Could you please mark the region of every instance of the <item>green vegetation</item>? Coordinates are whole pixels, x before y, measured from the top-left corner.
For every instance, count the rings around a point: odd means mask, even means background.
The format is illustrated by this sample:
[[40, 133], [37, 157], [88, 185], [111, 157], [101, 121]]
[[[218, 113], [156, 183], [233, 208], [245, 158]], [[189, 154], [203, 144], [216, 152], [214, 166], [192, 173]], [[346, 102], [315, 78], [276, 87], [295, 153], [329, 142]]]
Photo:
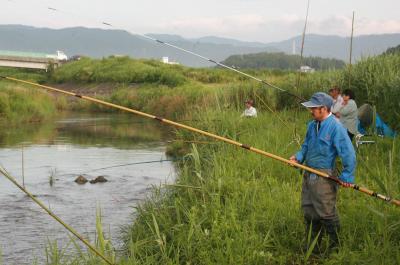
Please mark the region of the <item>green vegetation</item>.
[[147, 83], [165, 85], [170, 87], [174, 87], [183, 84], [185, 80], [183, 76], [177, 71], [174, 69], [180, 69], [180, 66], [167, 66], [160, 62], [149, 60], [133, 60], [128, 57], [111, 57], [100, 60], [96, 60], [88, 58], [82, 58], [81, 60], [66, 64], [66, 65], [54, 72], [50, 80], [60, 83], [69, 81], [86, 83], [95, 82], [140, 83]]
[[[4, 67], [0, 67], [0, 76], [10, 76], [15, 78], [19, 78], [24, 80], [28, 80], [34, 82], [43, 83], [49, 77], [50, 73], [46, 73], [46, 72], [42, 70], [26, 69], [14, 68]], [[2, 81], [1, 80], [0, 78], [0, 84]]]
[[[89, 250], [87, 253], [82, 251], [78, 240], [70, 234], [70, 240], [69, 244], [61, 248], [59, 246], [56, 241], [48, 241], [45, 251], [46, 259], [46, 264], [51, 265], [65, 265], [63, 264], [77, 265], [81, 264], [90, 265], [106, 264], [102, 259]], [[99, 206], [96, 212], [96, 237], [94, 247], [106, 258], [111, 262], [115, 263], [115, 251], [111, 243], [110, 237], [105, 234], [103, 230], [102, 221], [102, 217], [100, 208]], [[72, 247], [77, 253], [75, 257], [71, 257], [70, 252]]]
[[[356, 97], [356, 102], [360, 105], [360, 103], [369, 102], [376, 106], [378, 112], [382, 117], [386, 121], [396, 130], [400, 130], [399, 118], [400, 120], [400, 100], [400, 54], [390, 54], [376, 57], [371, 57], [363, 60], [352, 67], [350, 79], [351, 84], [350, 88], [355, 91]], [[344, 78], [348, 83], [349, 77], [348, 71], [344, 71]], [[345, 81], [343, 88], [349, 88]]]
[[387, 49], [384, 54], [399, 54], [400, 52], [400, 45], [398, 45], [398, 46]]
[[[176, 131], [176, 137], [182, 141], [171, 146], [169, 152], [178, 153], [189, 149], [188, 159], [178, 162], [179, 176], [175, 185], [155, 189], [149, 198], [137, 208], [135, 222], [124, 229], [124, 253], [115, 257], [119, 264], [363, 264], [400, 264], [400, 255], [398, 251], [400, 245], [400, 213], [398, 208], [353, 190], [341, 189], [338, 206], [342, 220], [341, 247], [339, 252], [328, 257], [310, 257], [301, 250], [304, 239], [304, 228], [300, 207], [301, 176], [298, 170], [272, 160], [223, 143], [188, 145], [186, 141], [206, 142], [210, 140], [185, 131]], [[295, 125], [298, 134], [303, 138], [309, 114], [304, 110], [294, 114], [294, 107], [299, 104], [290, 96], [221, 69], [191, 69], [178, 66], [161, 65], [153, 61], [135, 61], [124, 58], [110, 58], [102, 60], [85, 59], [55, 70], [49, 80], [53, 82], [77, 82], [82, 83], [113, 82], [118, 83], [117, 88], [102, 98], [113, 102], [163, 116], [190, 120], [185, 123], [244, 143], [284, 157], [290, 157], [299, 147], [293, 135]], [[378, 111], [391, 126], [396, 126], [398, 120], [400, 55], [386, 55], [366, 59], [353, 66], [350, 77], [348, 69], [315, 73], [311, 75], [301, 75], [300, 87], [294, 88], [298, 73], [273, 70], [247, 70], [253, 75], [308, 98], [314, 91], [326, 90], [333, 85], [338, 85], [345, 89], [350, 84], [356, 93], [358, 105], [370, 100], [377, 105]], [[398, 159], [400, 151], [398, 140], [375, 138], [376, 144], [362, 146], [358, 151], [357, 183], [396, 198], [400, 198], [400, 165]], [[239, 119], [245, 98], [253, 98], [259, 111], [258, 119]], [[57, 259], [50, 259], [48, 264], [96, 264], [94, 257], [79, 251], [79, 257], [61, 262]], [[114, 253], [106, 241], [100, 240], [97, 245], [114, 258]], [[1, 92], [9, 98], [13, 93], [10, 87], [4, 89], [4, 82]], [[81, 105], [93, 110], [106, 110], [97, 106]], [[53, 248], [47, 253], [61, 253], [58, 249]], [[267, 108], [277, 111], [273, 114]]]
[[[305, 234], [300, 207], [301, 176], [299, 171], [280, 163], [223, 143], [212, 145], [200, 144], [193, 146], [189, 155], [190, 161], [180, 165], [180, 172], [177, 185], [161, 190], [155, 190], [153, 197], [139, 207], [136, 220], [126, 232], [125, 243], [127, 257], [120, 264], [303, 264], [307, 254], [301, 251]], [[328, 258], [311, 258], [311, 264], [396, 264], [400, 261], [398, 228], [400, 215], [398, 208], [352, 190], [341, 189], [338, 207], [342, 218], [341, 251]], [[284, 128], [275, 116], [264, 113], [256, 119], [239, 119], [239, 112], [213, 110], [198, 115], [204, 119], [201, 128], [288, 158], [298, 147], [293, 141], [292, 130]], [[359, 184], [364, 185], [395, 197], [400, 196], [400, 187], [398, 182], [400, 165], [393, 160], [400, 150], [396, 142], [377, 139], [378, 144], [369, 146], [364, 146], [359, 150], [357, 180]], [[204, 141], [205, 138], [182, 132], [182, 139]], [[303, 125], [299, 134], [304, 135], [305, 123], [309, 115], [303, 112], [298, 123]], [[283, 119], [291, 119], [293, 113], [281, 113]], [[209, 122], [216, 118], [220, 118], [220, 122]], [[392, 168], [384, 173], [381, 168]]]
[[37, 90], [37, 89], [11, 85], [10, 83], [0, 83], [0, 120], [7, 121], [8, 123], [31, 122], [36, 122], [52, 116], [55, 112], [56, 108], [56, 103], [51, 98], [51, 96], [42, 91]]
[[[59, 100], [55, 100], [47, 93], [27, 86], [5, 81], [0, 78], [0, 123], [6, 122], [10, 124], [17, 124], [23, 122], [36, 122], [52, 116], [55, 112], [57, 107], [61, 105]], [[48, 75], [43, 71], [21, 69], [17, 69], [2, 67], [0, 67], [0, 76], [10, 76], [39, 83], [43, 83], [47, 78]]]
[[265, 53], [260, 53], [240, 55], [233, 55], [229, 57], [223, 61], [224, 64], [238, 68], [242, 68], [246, 69], [250, 68], [255, 69], [268, 68], [286, 70], [296, 70], [300, 68], [302, 62], [302, 65], [307, 65], [315, 69], [320, 70], [339, 69], [343, 68], [346, 64], [342, 61], [337, 59], [329, 59], [318, 57], [304, 57], [302, 61], [300, 55], [288, 55], [284, 53], [271, 53], [263, 52]]

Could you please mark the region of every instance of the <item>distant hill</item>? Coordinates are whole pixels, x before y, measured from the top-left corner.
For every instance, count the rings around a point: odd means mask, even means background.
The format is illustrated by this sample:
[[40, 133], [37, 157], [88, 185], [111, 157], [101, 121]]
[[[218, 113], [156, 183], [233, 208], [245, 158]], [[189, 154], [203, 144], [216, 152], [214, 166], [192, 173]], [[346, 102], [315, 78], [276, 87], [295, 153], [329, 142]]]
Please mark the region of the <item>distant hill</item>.
[[[212, 66], [213, 64], [194, 56], [129, 33], [121, 30], [109, 30], [79, 27], [60, 29], [59, 30], [18, 25], [0, 25], [0, 50], [7, 50], [33, 52], [53, 53], [57, 50], [62, 50], [68, 55], [85, 55], [96, 58], [105, 57], [111, 55], [128, 55], [135, 58], [147, 58], [160, 59], [164, 56], [168, 56], [171, 61], [176, 61], [184, 65], [197, 67]], [[292, 54], [294, 42], [297, 54], [300, 49], [301, 37], [299, 36], [284, 41], [271, 43], [248, 42], [227, 38], [222, 38], [214, 36], [208, 36], [199, 38], [189, 39], [177, 35], [163, 34], [147, 34], [152, 36], [218, 61], [223, 61], [232, 55], [251, 54], [266, 52], [284, 52], [288, 54]], [[349, 47], [349, 38], [308, 34], [305, 41], [304, 55], [338, 59], [348, 61]], [[354, 37], [353, 53], [355, 60], [363, 56], [380, 54], [390, 48], [400, 44], [400, 34], [384, 34], [380, 35], [367, 35]]]
[[[234, 55], [227, 58], [223, 63], [229, 66], [232, 66], [236, 68], [249, 68], [256, 69], [265, 68], [280, 69], [284, 70], [288, 69], [293, 70], [299, 69], [301, 65], [301, 59], [300, 55], [289, 55], [282, 53], [261, 53], [241, 55]], [[318, 70], [335, 69], [343, 68], [345, 66], [345, 62], [340, 60], [334, 59], [329, 59], [318, 57], [304, 57], [303, 60], [302, 65], [306, 65]]]
[[[189, 39], [196, 42], [205, 43], [223, 44], [227, 44], [235, 46], [240, 46], [264, 48], [266, 47], [266, 43], [256, 42], [246, 42], [238, 40], [228, 38], [224, 38], [213, 36], [205, 36], [207, 37], [203, 37], [195, 39]], [[271, 51], [275, 48], [277, 52], [278, 51], [276, 47], [272, 47]]]
[[[214, 64], [177, 50], [146, 39], [137, 35], [133, 35], [125, 31], [117, 30], [107, 30], [81, 27], [60, 29], [59, 30], [44, 28], [39, 28], [17, 25], [0, 25], [0, 50], [11, 50], [35, 52], [53, 53], [57, 50], [61, 50], [70, 56], [79, 54], [97, 58], [105, 57], [111, 55], [128, 55], [135, 58], [147, 58], [160, 59], [164, 56], [168, 56], [171, 61], [176, 61], [184, 65], [198, 67], [213, 66]], [[276, 51], [276, 49], [271, 47], [259, 47], [234, 45], [226, 43], [211, 43], [200, 41], [198, 42], [187, 40], [181, 37], [173, 35], [161, 35], [160, 39], [168, 41], [183, 48], [190, 50], [216, 60], [221, 61], [233, 54], [239, 54], [254, 53], [264, 51]]]
[[[305, 39], [304, 52], [304, 56], [310, 56], [326, 58], [334, 58], [347, 62], [349, 59], [350, 38], [331, 35], [327, 35], [307, 34]], [[355, 36], [353, 39], [353, 59], [358, 60], [362, 57], [377, 55], [387, 50], [388, 48], [396, 46], [400, 44], [400, 33], [393, 33], [395, 34], [365, 35]], [[287, 54], [293, 54], [293, 43], [295, 46], [295, 54], [300, 54], [302, 36], [297, 36], [284, 41], [267, 43], [255, 42], [245, 42], [233, 39], [211, 36], [193, 39], [186, 39], [196, 43], [202, 43], [223, 44], [235, 46], [257, 47], [258, 48], [267, 47], [271, 49], [264, 51], [266, 52], [283, 52]], [[165, 38], [169, 39], [173, 36], [181, 38], [181, 36], [161, 34], [152, 34], [152, 35], [161, 39]]]
[[400, 54], [400, 45], [399, 45], [395, 47], [392, 47], [386, 50], [384, 54]]
[[[311, 34], [307, 34], [305, 39], [304, 52], [304, 56], [316, 56], [326, 58], [335, 58], [349, 62], [349, 56], [350, 38], [346, 37], [332, 36]], [[353, 40], [353, 59], [358, 60], [362, 57], [377, 55], [385, 51], [389, 48], [400, 44], [400, 33], [395, 34], [365, 35], [355, 36]], [[296, 51], [298, 54], [300, 52], [301, 42], [301, 36], [298, 36], [284, 41], [271, 43], [266, 46], [270, 47], [274, 47], [288, 54], [292, 54], [293, 48], [293, 43], [295, 43]]]

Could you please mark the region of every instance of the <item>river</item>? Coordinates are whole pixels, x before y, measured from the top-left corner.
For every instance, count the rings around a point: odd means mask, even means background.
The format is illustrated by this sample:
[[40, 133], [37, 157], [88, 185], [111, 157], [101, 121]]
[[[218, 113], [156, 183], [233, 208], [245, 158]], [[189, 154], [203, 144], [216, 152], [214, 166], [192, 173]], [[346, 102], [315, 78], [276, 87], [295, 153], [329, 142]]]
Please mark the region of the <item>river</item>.
[[[1, 125], [0, 138], [0, 164], [22, 184], [23, 180], [26, 188], [67, 223], [93, 242], [95, 238], [96, 224], [96, 209], [101, 208], [103, 228], [107, 235], [111, 235], [114, 246], [118, 248], [121, 244], [120, 235], [122, 226], [131, 223], [134, 217], [134, 207], [149, 195], [152, 186], [173, 182], [176, 174], [172, 161], [160, 161], [168, 159], [165, 155], [165, 144], [170, 132], [156, 122], [122, 114], [86, 114], [66, 113], [55, 119], [37, 124], [25, 124], [15, 127]], [[60, 247], [68, 244], [69, 236], [67, 231], [33, 202], [9, 181], [0, 174], [0, 250], [4, 264], [32, 264], [36, 258], [39, 264], [44, 263], [46, 243], [50, 241], [59, 243]], [[88, 183], [80, 185], [73, 181], [79, 174], [90, 180], [103, 175], [109, 182], [92, 184]], [[22, 159], [24, 164], [22, 171]]]

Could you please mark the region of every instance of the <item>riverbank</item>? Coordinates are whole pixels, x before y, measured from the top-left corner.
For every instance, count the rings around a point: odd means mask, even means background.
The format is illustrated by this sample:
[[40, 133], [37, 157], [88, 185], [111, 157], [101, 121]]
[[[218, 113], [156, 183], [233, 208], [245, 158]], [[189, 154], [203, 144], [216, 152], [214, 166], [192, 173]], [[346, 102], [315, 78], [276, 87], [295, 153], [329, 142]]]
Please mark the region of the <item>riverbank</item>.
[[[299, 171], [286, 165], [232, 146], [217, 144], [193, 144], [189, 156], [191, 161], [181, 165], [176, 187], [171, 187], [162, 192], [155, 193], [154, 197], [144, 203], [138, 210], [138, 216], [125, 236], [126, 256], [120, 264], [302, 264], [306, 263], [323, 264], [396, 264], [399, 260], [398, 250], [399, 244], [398, 221], [400, 214], [398, 208], [350, 189], [341, 189], [338, 206], [342, 220], [341, 245], [339, 253], [327, 258], [310, 258], [301, 250], [304, 243], [304, 227], [300, 207], [301, 175]], [[199, 118], [204, 118], [202, 129], [225, 136], [287, 158], [299, 148], [293, 138], [293, 127], [286, 129], [275, 116], [268, 113], [261, 113], [257, 119], [239, 119], [238, 113], [213, 111], [206, 114], [199, 114]], [[399, 198], [399, 165], [394, 159], [400, 152], [397, 141], [383, 140], [376, 137], [377, 144], [368, 146], [362, 146], [358, 151], [357, 183]], [[304, 135], [308, 114], [303, 112], [296, 121], [299, 134]], [[185, 134], [184, 140], [205, 141], [203, 137]], [[280, 113], [283, 120], [293, 119], [293, 113]], [[215, 118], [220, 118], [219, 122], [211, 122]]]
[[[180, 141], [169, 148], [172, 154], [178, 152], [187, 154], [189, 159], [178, 163], [179, 175], [175, 185], [155, 189], [151, 196], [138, 207], [135, 221], [125, 230], [124, 243], [124, 254], [117, 257], [120, 264], [302, 264], [306, 263], [323, 264], [396, 264], [400, 262], [399, 249], [399, 211], [395, 207], [352, 190], [341, 189], [338, 207], [342, 218], [341, 251], [327, 259], [310, 258], [300, 249], [303, 243], [304, 229], [299, 203], [301, 183], [300, 173], [291, 167], [222, 143], [209, 143], [209, 139], [180, 130], [175, 134]], [[192, 70], [181, 67], [174, 68], [174, 77], [167, 83], [161, 82], [162, 70], [143, 80], [145, 71], [153, 71], [151, 67], [139, 74], [141, 79], [131, 79], [136, 76], [135, 67], [131, 67], [124, 75], [113, 75], [126, 78], [126, 83], [118, 83], [109, 96], [104, 94], [104, 99], [123, 105], [173, 119], [186, 119], [186, 124], [221, 135], [287, 158], [299, 148], [298, 144], [304, 136], [308, 113], [301, 109], [296, 110], [297, 102], [285, 94], [219, 70]], [[358, 153], [357, 183], [396, 198], [400, 197], [398, 147], [397, 140], [375, 138], [376, 144], [361, 146]], [[353, 87], [363, 100], [374, 99], [379, 91], [385, 94], [383, 102], [396, 101], [394, 88], [399, 69], [390, 65], [398, 57], [385, 57], [369, 60], [353, 67]], [[334, 83], [344, 87], [348, 84], [347, 71], [339, 72], [334, 71], [302, 76], [299, 93], [306, 98], [314, 91], [326, 90]], [[102, 77], [98, 63], [95, 68], [88, 61], [72, 65], [62, 82], [69, 80], [91, 85], [95, 82], [109, 82], [110, 75]], [[253, 73], [291, 91], [295, 91], [296, 73], [273, 74], [269, 72], [258, 71]], [[254, 98], [260, 116], [256, 119], [240, 119], [245, 98]], [[77, 105], [76, 109], [90, 109], [94, 111], [105, 111], [93, 105]], [[81, 264], [95, 264], [95, 258], [85, 255], [81, 259]], [[378, 64], [383, 70], [375, 75], [368, 75]], [[378, 90], [385, 79], [386, 90]], [[388, 110], [386, 105], [380, 104], [381, 111]], [[112, 57], [105, 65], [116, 63]], [[391, 69], [389, 76], [384, 70]], [[294, 137], [294, 130], [300, 137]], [[369, 76], [369, 80], [364, 80], [365, 75]], [[365, 98], [364, 90], [369, 91]]]
[[[121, 227], [132, 221], [132, 208], [147, 197], [151, 186], [163, 183], [174, 183], [175, 175], [175, 165], [165, 154], [166, 144], [170, 136], [166, 128], [155, 122], [124, 114], [108, 113], [92, 114], [94, 113], [59, 113], [52, 119], [47, 119], [39, 123], [24, 123], [24, 125], [3, 127], [0, 131], [0, 165], [4, 168], [33, 194], [65, 222], [91, 241], [97, 238], [96, 214], [100, 214], [106, 237], [112, 236], [112, 245], [117, 248], [121, 248], [122, 241], [118, 240]], [[65, 253], [64, 257], [58, 259], [66, 262], [64, 258], [77, 250], [70, 241], [70, 236], [66, 230], [42, 210], [8, 180], [0, 175], [0, 232], [2, 236], [0, 247], [3, 264], [56, 264], [55, 253]], [[80, 175], [91, 181], [101, 176], [106, 179], [107, 183], [94, 183], [78, 184], [73, 181]], [[82, 247], [79, 241], [76, 246]]]

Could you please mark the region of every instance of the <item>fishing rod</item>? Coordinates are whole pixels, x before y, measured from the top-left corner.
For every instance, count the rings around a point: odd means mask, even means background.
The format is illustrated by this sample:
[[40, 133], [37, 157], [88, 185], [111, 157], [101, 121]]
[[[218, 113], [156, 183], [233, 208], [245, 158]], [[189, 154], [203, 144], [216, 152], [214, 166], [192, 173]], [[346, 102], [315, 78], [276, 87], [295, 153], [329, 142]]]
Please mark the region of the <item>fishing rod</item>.
[[[301, 101], [305, 101], [305, 99], [299, 95], [296, 94], [275, 85], [267, 81], [246, 73], [237, 69], [200, 54], [189, 50], [168, 42], [149, 36], [145, 34], [138, 33], [128, 27], [129, 32], [137, 35], [148, 40], [158, 43], [158, 44], [166, 46], [194, 56], [202, 59], [209, 62], [221, 67], [237, 73], [251, 79], [263, 84], [294, 97]], [[115, 26], [111, 23], [103, 21], [96, 21], [96, 23], [99, 23], [110, 28], [124, 30], [124, 27], [119, 27]], [[47, 6], [47, 10], [54, 12], [64, 12], [57, 8]]]
[[342, 182], [341, 180], [333, 177], [328, 174], [309, 167], [284, 158], [279, 156], [256, 148], [218, 135], [170, 120], [157, 116], [108, 102], [94, 98], [47, 86], [28, 81], [6, 76], [0, 76], [0, 78], [30, 85], [50, 91], [56, 92], [79, 98], [85, 100], [93, 102], [113, 108], [128, 112], [164, 123], [173, 126], [203, 135], [244, 149], [273, 159], [281, 162], [287, 165], [302, 169], [320, 176], [334, 181], [343, 187], [347, 187], [377, 198], [398, 206], [400, 206], [400, 200], [395, 199], [378, 193], [356, 184]]
[[[308, 0], [307, 3], [306, 15], [302, 34], [301, 47], [300, 56], [299, 67], [296, 81], [295, 85], [296, 91], [297, 94], [299, 91], [299, 89], [301, 77], [302, 74], [301, 69], [303, 62], [303, 56], [305, 39], [307, 26], [309, 13], [310, 1], [311, 0]], [[293, 137], [293, 141], [297, 143], [300, 147], [300, 137], [297, 132], [297, 127], [295, 122], [294, 124]], [[299, 107], [298, 105], [295, 109], [295, 119], [299, 118], [298, 117], [298, 113]]]
[[[304, 46], [306, 31], [307, 27], [308, 19], [309, 12], [310, 0], [308, 0], [307, 7], [305, 22], [302, 35], [301, 49], [300, 56], [300, 67], [302, 66], [303, 60]], [[300, 84], [301, 72], [302, 71], [299, 71], [296, 83], [296, 90], [298, 93], [298, 88]]]
[[[307, 101], [303, 97], [281, 88], [266, 81], [244, 72], [228, 66], [222, 63], [199, 54], [170, 43], [160, 40], [144, 34], [136, 33], [135, 31], [128, 28], [130, 32], [149, 40], [154, 41], [159, 44], [167, 46], [189, 54], [215, 64], [219, 66], [235, 72], [242, 75], [261, 83], [276, 89], [281, 92], [287, 93], [289, 95], [294, 97], [300, 101]], [[81, 16], [74, 14], [70, 12], [66, 12], [54, 7], [46, 6], [46, 9], [55, 12], [65, 13], [71, 15], [79, 17]], [[96, 23], [99, 23], [108, 27], [116, 29], [124, 29], [124, 27], [116, 27], [110, 23], [104, 21], [100, 21], [96, 19]], [[271, 112], [278, 116], [279, 115], [268, 106], [264, 103]], [[288, 125], [279, 117], [280, 122], [281, 120], [286, 127]], [[13, 0], [8, 0], [11, 2], [16, 2]], [[298, 141], [295, 142], [299, 144]], [[307, 12], [308, 14], [308, 7]]]
[[15, 178], [8, 173], [4, 168], [0, 166], [0, 173], [4, 176], [15, 185], [29, 197], [44, 210], [54, 219], [63, 226], [69, 231], [83, 243], [98, 256], [102, 258], [106, 263], [110, 265], [114, 265], [114, 263], [109, 260], [85, 239], [75, 230], [67, 224], [60, 218], [56, 215], [39, 200], [33, 195], [25, 188], [18, 183]]
[[353, 10], [352, 21], [352, 25], [350, 41], [349, 56], [349, 73], [348, 88], [351, 89], [351, 84], [352, 60], [353, 43], [354, 25], [354, 21], [355, 13]]

